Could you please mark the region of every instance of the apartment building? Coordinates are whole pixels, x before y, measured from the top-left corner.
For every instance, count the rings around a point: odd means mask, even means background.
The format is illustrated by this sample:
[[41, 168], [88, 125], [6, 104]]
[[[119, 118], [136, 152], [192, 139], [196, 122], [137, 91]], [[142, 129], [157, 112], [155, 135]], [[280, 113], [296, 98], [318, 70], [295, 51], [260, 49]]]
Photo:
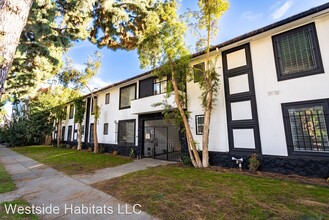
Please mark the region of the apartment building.
[[[295, 173], [302, 175], [325, 177], [329, 176], [329, 142], [328, 138], [329, 118], [329, 3], [322, 5], [259, 29], [250, 32], [215, 46], [211, 50], [211, 58], [216, 64], [216, 68], [221, 84], [211, 119], [209, 148], [211, 165], [230, 167], [237, 167], [231, 157], [244, 158], [243, 167], [247, 168], [249, 156], [255, 152], [261, 161], [261, 170], [288, 174]], [[124, 155], [128, 155], [131, 148], [134, 148], [137, 154], [146, 157], [178, 161], [187, 151], [184, 135], [181, 128], [172, 122], [164, 119], [162, 113], [164, 107], [152, 105], [166, 99], [167, 78], [155, 78], [151, 71], [114, 84], [110, 85], [95, 92], [100, 110], [100, 119], [94, 123], [91, 95], [85, 96], [87, 109], [85, 114], [83, 138], [85, 147], [91, 145], [93, 140], [92, 129], [97, 123], [99, 143], [109, 152], [116, 150]], [[196, 71], [194, 80], [186, 84], [187, 109], [191, 114], [189, 120], [198, 148], [202, 149], [203, 112], [200, 98], [201, 92], [198, 83], [199, 77]], [[66, 108], [68, 117], [63, 123], [62, 136], [65, 143], [75, 144], [77, 137], [76, 126], [73, 121], [74, 105], [69, 103]], [[204, 69], [205, 55], [202, 51], [193, 55], [191, 65], [199, 69]], [[167, 100], [175, 109], [174, 97], [170, 96]]]

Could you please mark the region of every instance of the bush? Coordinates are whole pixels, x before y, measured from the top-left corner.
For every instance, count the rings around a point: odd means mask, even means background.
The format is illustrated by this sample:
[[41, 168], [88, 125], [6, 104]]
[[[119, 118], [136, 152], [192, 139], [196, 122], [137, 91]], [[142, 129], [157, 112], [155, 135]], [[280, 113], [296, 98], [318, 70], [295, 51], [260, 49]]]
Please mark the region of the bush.
[[181, 159], [182, 164], [188, 166], [192, 166], [192, 163], [190, 157], [188, 155], [184, 155], [183, 157], [182, 155], [182, 161]]
[[135, 159], [136, 156], [134, 148], [131, 148], [130, 151], [129, 156], [133, 159]]
[[59, 147], [62, 148], [66, 148], [66, 144], [60, 144]]
[[257, 156], [255, 153], [251, 155], [249, 159], [249, 170], [253, 172], [256, 172], [258, 169], [261, 163], [260, 162], [257, 158]]
[[115, 149], [112, 153], [113, 156], [118, 156], [118, 153]]
[[74, 146], [70, 149], [76, 150], [77, 148], [77, 146]]

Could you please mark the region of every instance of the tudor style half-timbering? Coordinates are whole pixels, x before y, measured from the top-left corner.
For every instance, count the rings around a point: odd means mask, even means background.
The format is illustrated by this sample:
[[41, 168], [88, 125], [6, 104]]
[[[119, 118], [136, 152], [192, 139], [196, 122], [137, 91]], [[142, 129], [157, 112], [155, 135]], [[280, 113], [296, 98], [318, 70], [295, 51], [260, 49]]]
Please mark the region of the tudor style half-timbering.
[[[324, 177], [329, 176], [329, 142], [328, 138], [329, 120], [329, 44], [327, 39], [329, 35], [329, 3], [323, 5], [238, 37], [213, 47], [211, 51], [211, 60], [215, 63], [221, 84], [211, 117], [209, 147], [211, 164], [232, 167], [236, 166], [232, 156], [244, 159], [243, 166], [247, 168], [249, 156], [253, 153], [259, 154], [261, 170]], [[99, 141], [107, 151], [118, 150], [121, 154], [128, 155], [131, 148], [135, 149], [138, 155], [170, 160], [179, 160], [182, 153], [187, 152], [184, 148], [184, 136], [172, 122], [163, 120], [162, 107], [153, 105], [164, 100], [167, 86], [167, 78], [156, 78], [149, 72], [103, 88], [95, 92], [100, 110], [100, 117], [97, 123]], [[201, 94], [198, 82], [202, 79], [202, 74], [205, 68], [205, 54], [201, 52], [193, 55], [191, 65], [195, 67], [194, 80], [187, 83], [186, 90], [187, 104], [186, 108], [190, 113], [190, 123], [198, 148], [202, 150], [203, 111], [200, 98]], [[85, 95], [87, 109], [84, 122], [84, 146], [91, 145], [91, 130], [94, 125], [90, 95]], [[68, 116], [63, 123], [63, 141], [76, 141], [76, 126], [69, 115], [72, 111], [69, 103], [66, 109]], [[175, 109], [175, 104], [172, 96], [166, 101]]]

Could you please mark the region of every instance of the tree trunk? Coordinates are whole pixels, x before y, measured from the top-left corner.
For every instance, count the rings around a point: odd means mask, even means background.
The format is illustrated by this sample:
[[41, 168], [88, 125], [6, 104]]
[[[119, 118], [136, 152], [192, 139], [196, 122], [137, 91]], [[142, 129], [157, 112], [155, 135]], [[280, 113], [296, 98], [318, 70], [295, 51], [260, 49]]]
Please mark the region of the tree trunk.
[[[194, 167], [202, 167], [202, 163], [201, 161], [197, 150], [195, 144], [188, 120], [186, 116], [185, 112], [179, 99], [179, 91], [177, 83], [175, 77], [175, 71], [172, 62], [170, 62], [172, 75], [172, 82], [174, 91], [175, 99], [176, 104], [181, 116], [183, 120], [183, 123], [185, 128], [188, 145], [188, 150], [190, 157], [192, 163]], [[192, 153], [193, 151], [193, 155]]]
[[77, 128], [78, 136], [78, 143], [77, 150], [81, 150], [82, 148], [82, 135], [81, 126], [81, 122], [76, 123], [78, 124], [78, 130]]
[[92, 94], [94, 110], [94, 127], [93, 131], [94, 137], [94, 153], [98, 153], [99, 151], [98, 139], [97, 132], [97, 127], [98, 115], [98, 111], [97, 100], [95, 99], [93, 94]]
[[210, 20], [211, 22], [211, 17], [209, 17], [208, 20], [209, 22], [207, 28], [207, 39], [206, 60], [205, 80], [206, 98], [205, 96], [206, 102], [204, 112], [204, 126], [202, 140], [202, 159], [203, 167], [208, 167], [209, 165], [209, 138], [211, 113], [212, 109], [213, 95], [212, 80], [211, 76], [210, 63], [210, 37], [211, 25]]
[[14, 57], [17, 46], [18, 46], [21, 33], [26, 24], [26, 23], [33, 0], [0, 0], [0, 101], [2, 95], [4, 91], [4, 84], [11, 67]]
[[58, 121], [57, 127], [58, 125], [57, 130], [57, 147], [59, 147], [61, 142], [61, 138], [62, 134], [61, 136], [62, 130], [62, 121], [60, 118]]

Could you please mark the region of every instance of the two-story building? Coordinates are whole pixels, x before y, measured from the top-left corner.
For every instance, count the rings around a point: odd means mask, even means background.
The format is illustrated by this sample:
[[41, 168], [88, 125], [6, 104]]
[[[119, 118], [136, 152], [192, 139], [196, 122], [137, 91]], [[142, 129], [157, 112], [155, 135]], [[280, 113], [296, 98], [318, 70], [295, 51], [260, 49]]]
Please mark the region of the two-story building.
[[[212, 47], [211, 56], [216, 65], [221, 84], [211, 118], [209, 151], [211, 164], [229, 167], [236, 167], [231, 157], [244, 158], [243, 166], [247, 167], [249, 155], [256, 153], [261, 161], [261, 170], [324, 177], [329, 176], [329, 141], [328, 137], [329, 115], [329, 3], [322, 5], [259, 29], [258, 29]], [[98, 127], [98, 141], [108, 151], [116, 150], [122, 154], [127, 155], [133, 146], [138, 155], [170, 160], [180, 160], [181, 154], [185, 152], [184, 135], [179, 127], [172, 122], [163, 119], [162, 106], [154, 107], [154, 103], [162, 102], [166, 97], [167, 78], [155, 78], [151, 71], [114, 84], [110, 85], [95, 92], [100, 110], [100, 119], [94, 123], [91, 96], [85, 95], [87, 110], [85, 114], [83, 140], [86, 146], [90, 145], [93, 139], [92, 130], [96, 123]], [[200, 98], [201, 92], [198, 83], [199, 78], [195, 75], [195, 79], [186, 85], [187, 109], [190, 113], [190, 125], [199, 149], [202, 149], [203, 111]], [[63, 122], [63, 141], [74, 145], [77, 137], [76, 126], [73, 121], [74, 109], [72, 104], [67, 105], [68, 118]], [[205, 56], [203, 51], [193, 55], [191, 65], [200, 69], [204, 68]], [[175, 108], [173, 95], [166, 100]]]

